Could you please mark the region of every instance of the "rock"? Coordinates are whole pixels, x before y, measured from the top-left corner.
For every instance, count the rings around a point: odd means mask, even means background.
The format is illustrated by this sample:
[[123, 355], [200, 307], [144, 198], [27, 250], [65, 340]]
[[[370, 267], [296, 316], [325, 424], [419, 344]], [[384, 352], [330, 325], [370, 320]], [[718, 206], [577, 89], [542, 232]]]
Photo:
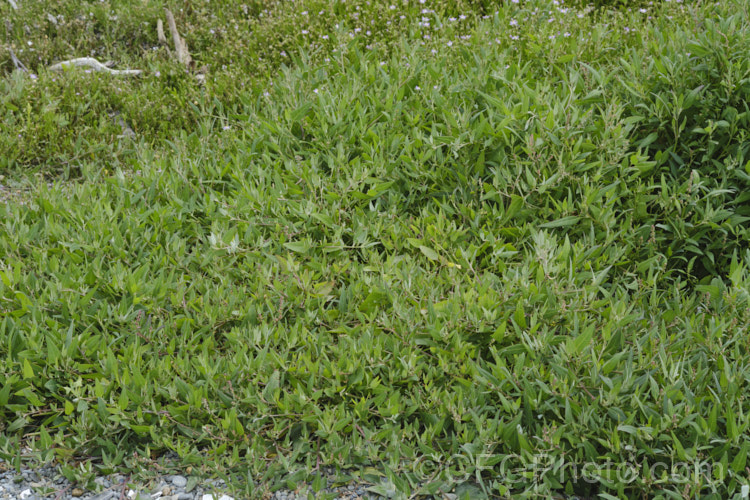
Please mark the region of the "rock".
[[187, 483], [187, 480], [184, 476], [180, 475], [173, 475], [171, 479], [173, 485], [179, 488], [185, 487]]
[[84, 494], [84, 490], [80, 488], [75, 488], [71, 491], [71, 495], [74, 497], [80, 497]]

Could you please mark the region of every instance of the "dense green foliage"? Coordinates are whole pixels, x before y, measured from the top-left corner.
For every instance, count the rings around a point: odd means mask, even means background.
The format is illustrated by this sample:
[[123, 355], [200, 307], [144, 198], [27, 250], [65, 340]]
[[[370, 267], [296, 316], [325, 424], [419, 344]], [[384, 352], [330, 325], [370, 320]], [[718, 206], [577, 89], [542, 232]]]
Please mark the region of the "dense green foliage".
[[[511, 2], [304, 2], [290, 3], [199, 2], [177, 16], [198, 66], [207, 65], [205, 86], [152, 45], [160, 4], [132, 10], [129, 2], [59, 3], [67, 23], [47, 27], [39, 5], [11, 12], [6, 41], [18, 49], [28, 39], [39, 49], [33, 79], [1, 58], [1, 182], [29, 187], [0, 208], [0, 456], [18, 461], [62, 461], [67, 475], [89, 483], [95, 472], [123, 468], [149, 475], [146, 464], [172, 449], [198, 472], [223, 474], [241, 489], [254, 477], [269, 489], [313, 478], [320, 464], [337, 465], [347, 477], [378, 483], [383, 475], [400, 496], [452, 491], [517, 498], [573, 494], [615, 498], [740, 498], [750, 446], [749, 380], [750, 150], [747, 101], [750, 88], [748, 1], [651, 5], [630, 10], [584, 10], [542, 0]], [[127, 79], [77, 71], [48, 73], [45, 64], [92, 51], [148, 73]], [[112, 113], [125, 117], [138, 139], [123, 138]]]

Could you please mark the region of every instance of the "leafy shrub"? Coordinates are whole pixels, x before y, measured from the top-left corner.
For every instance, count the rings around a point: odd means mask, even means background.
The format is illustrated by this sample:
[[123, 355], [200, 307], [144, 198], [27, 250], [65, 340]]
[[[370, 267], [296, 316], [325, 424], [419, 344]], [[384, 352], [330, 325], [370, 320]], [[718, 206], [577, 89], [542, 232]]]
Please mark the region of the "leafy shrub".
[[743, 14], [738, 13], [724, 17], [704, 19], [702, 28], [696, 33], [680, 29], [668, 33], [658, 32], [646, 55], [632, 50], [625, 65], [626, 71], [619, 79], [622, 89], [619, 93], [627, 106], [628, 120], [637, 124], [631, 142], [642, 157], [648, 157], [639, 176], [644, 184], [634, 205], [636, 233], [644, 240], [651, 238], [654, 252], [668, 256], [669, 267], [698, 280], [710, 281], [714, 277], [726, 278], [729, 265], [750, 243], [750, 122], [750, 64], [746, 47], [750, 41], [750, 33]]
[[[745, 28], [731, 18], [749, 3], [685, 6], [674, 2], [646, 10], [591, 13], [544, 1], [508, 2], [490, 14], [465, 13], [445, 1], [426, 13], [418, 2], [339, 2], [341, 22], [303, 12], [324, 2], [299, 2], [287, 11], [253, 7], [233, 25], [239, 4], [227, 0], [188, 5], [179, 21], [193, 24], [198, 54], [216, 47], [213, 72], [202, 89], [151, 51], [141, 59], [164, 73], [129, 82], [127, 98], [110, 88], [120, 82], [72, 72], [61, 90], [51, 75], [5, 81], [4, 118], [32, 133], [23, 143], [3, 130], [0, 139], [40, 157], [77, 151], [75, 132], [89, 132], [109, 106], [122, 107], [136, 129], [152, 131], [160, 140], [133, 143], [131, 162], [63, 187], [41, 185], [20, 202], [0, 205], [0, 458], [61, 462], [68, 477], [93, 484], [93, 470], [152, 471], [151, 460], [168, 450], [250, 489], [254, 478], [271, 487], [310, 478], [321, 464], [360, 469], [362, 479], [379, 484], [384, 474], [404, 496], [467, 490], [475, 480], [486, 495], [525, 498], [561, 496], [739, 498], [747, 480], [750, 299], [743, 198], [745, 150]], [[263, 43], [242, 30], [251, 25], [269, 33], [266, 55], [236, 50]], [[92, 88], [90, 109], [74, 98], [78, 85]], [[61, 110], [75, 118], [76, 127], [54, 127]], [[691, 466], [673, 476], [649, 465]], [[582, 466], [601, 465], [587, 480], [580, 476]], [[99, 145], [118, 131], [104, 123]], [[384, 21], [386, 33], [365, 30]], [[84, 156], [82, 167], [101, 167]], [[623, 479], [622, 468], [639, 472]], [[69, 465], [82, 456], [89, 465]]]

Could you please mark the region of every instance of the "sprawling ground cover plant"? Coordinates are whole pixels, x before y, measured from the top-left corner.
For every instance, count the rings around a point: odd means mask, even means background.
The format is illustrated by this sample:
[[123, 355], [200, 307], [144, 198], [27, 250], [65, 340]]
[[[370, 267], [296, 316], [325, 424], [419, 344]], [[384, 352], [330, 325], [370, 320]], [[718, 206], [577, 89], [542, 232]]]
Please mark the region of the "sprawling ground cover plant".
[[[63, 460], [65, 473], [86, 483], [98, 472], [124, 467], [148, 476], [146, 465], [167, 449], [176, 451], [198, 473], [222, 474], [254, 496], [248, 477], [271, 489], [313, 477], [322, 463], [340, 466], [343, 479], [357, 477], [406, 496], [459, 490], [471, 496], [543, 497], [561, 493], [605, 497], [741, 497], [747, 478], [748, 273], [747, 154], [748, 5], [744, 0], [719, 5], [666, 3], [616, 11], [583, 10], [541, 1], [454, 4], [422, 2], [248, 5], [242, 30], [231, 25], [232, 2], [194, 6], [180, 19], [195, 22], [191, 49], [209, 68], [205, 88], [176, 66], [133, 51], [126, 65], [154, 64], [143, 79], [123, 80], [83, 73], [8, 75], [3, 112], [13, 126], [0, 137], [8, 152], [2, 174], [15, 179], [62, 161], [76, 170], [67, 182], [41, 183], [21, 200], [0, 205], [0, 454], [8, 460]], [[140, 138], [111, 140], [120, 128], [102, 117], [114, 109], [125, 115]], [[159, 15], [157, 8], [135, 12], [108, 41]], [[13, 17], [12, 36], [23, 41], [22, 24], [28, 8]], [[104, 4], [102, 12], [129, 12], [124, 4]], [[62, 57], [51, 41], [47, 58]], [[247, 32], [267, 33], [267, 44]]]

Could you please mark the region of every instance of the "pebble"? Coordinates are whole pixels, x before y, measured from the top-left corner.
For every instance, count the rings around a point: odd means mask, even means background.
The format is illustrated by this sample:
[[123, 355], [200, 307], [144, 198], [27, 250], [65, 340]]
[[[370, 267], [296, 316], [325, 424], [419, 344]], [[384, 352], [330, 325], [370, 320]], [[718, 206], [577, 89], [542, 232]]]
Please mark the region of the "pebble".
[[[225, 481], [218, 479], [199, 480], [194, 486], [189, 474], [165, 475], [154, 479], [148, 484], [136, 484], [127, 476], [116, 474], [96, 477], [93, 481], [96, 490], [89, 490], [78, 484], [73, 484], [60, 474], [58, 467], [50, 464], [42, 465], [33, 469], [22, 469], [19, 474], [6, 462], [0, 459], [0, 500], [117, 500], [124, 498], [131, 500], [250, 500], [243, 497], [235, 497], [221, 490], [227, 490]], [[367, 485], [355, 484], [332, 487], [337, 471], [331, 467], [325, 467], [322, 472], [329, 485], [320, 492], [328, 498], [340, 500], [372, 500], [383, 497], [366, 491]], [[301, 500], [316, 497], [311, 484], [299, 484], [296, 490], [281, 489], [264, 498], [292, 500]], [[259, 484], [255, 484], [256, 495], [262, 491]], [[191, 489], [187, 492], [187, 486], [190, 481]]]
[[[147, 484], [138, 484], [132, 481], [129, 476], [118, 474], [96, 477], [93, 481], [96, 491], [88, 490], [77, 484], [73, 484], [60, 474], [58, 467], [50, 464], [42, 465], [34, 469], [24, 469], [19, 473], [0, 458], [0, 500], [118, 500], [123, 497], [132, 500], [250, 500], [250, 498], [229, 496], [224, 480], [211, 479], [199, 480], [195, 485], [193, 477], [186, 471], [185, 475], [173, 474], [157, 477]], [[334, 487], [338, 482], [336, 469], [332, 467], [322, 467], [320, 472], [325, 486], [318, 492], [314, 491], [311, 484], [299, 483], [295, 490], [281, 489], [262, 498], [280, 500], [304, 500], [321, 497], [339, 500], [372, 500], [386, 498], [396, 498], [397, 494], [392, 484], [383, 483], [385, 497], [368, 490], [369, 484], [352, 482]], [[254, 484], [257, 493], [251, 498], [258, 498], [263, 492], [262, 484]], [[440, 498], [455, 499], [455, 494], [446, 493]], [[178, 460], [177, 456], [167, 458], [167, 460]], [[191, 486], [190, 491], [186, 491], [189, 482]]]
[[187, 478], [181, 475], [174, 475], [176, 476], [172, 476], [172, 484], [177, 487], [180, 488], [185, 487], [187, 483]]

